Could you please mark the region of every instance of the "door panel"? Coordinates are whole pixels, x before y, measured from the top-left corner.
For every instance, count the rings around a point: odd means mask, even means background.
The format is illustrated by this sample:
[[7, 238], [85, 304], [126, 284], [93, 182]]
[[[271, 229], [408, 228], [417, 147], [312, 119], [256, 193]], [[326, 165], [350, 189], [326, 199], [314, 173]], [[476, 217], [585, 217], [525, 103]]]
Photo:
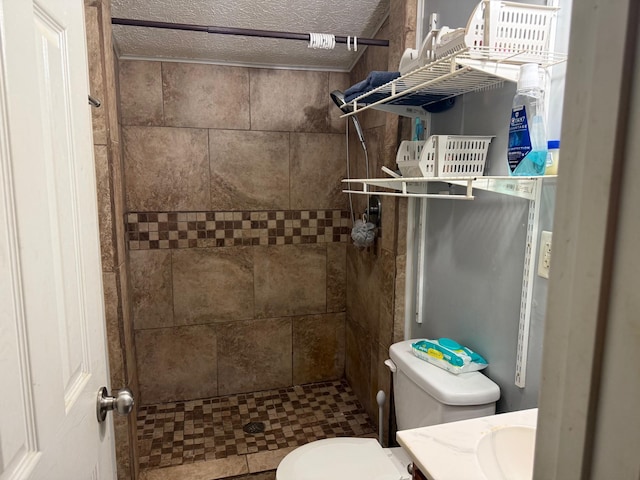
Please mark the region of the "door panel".
[[62, 382], [65, 392], [65, 405], [69, 408], [86, 382], [88, 373], [88, 350], [86, 334], [87, 318], [83, 316], [84, 300], [81, 274], [83, 270], [79, 227], [80, 221], [74, 174], [78, 160], [72, 147], [74, 143], [69, 101], [72, 95], [67, 60], [70, 56], [65, 29], [40, 6], [36, 5], [34, 27], [36, 42], [39, 91], [43, 109], [42, 128], [44, 135], [44, 157], [49, 215], [52, 234], [51, 239], [51, 257], [54, 261], [55, 305], [59, 322], [58, 333], [61, 351]]
[[98, 425], [95, 411], [98, 388], [107, 384], [103, 302], [97, 219], [97, 204], [89, 106], [83, 7], [82, 0], [0, 0], [1, 82], [0, 103], [3, 126], [0, 130], [3, 198], [0, 220], [7, 233], [0, 243], [0, 259], [4, 274], [5, 265], [12, 274], [7, 278], [3, 275], [1, 298], [13, 306], [10, 312], [3, 312], [0, 356], [2, 379], [17, 390], [10, 400], [12, 415], [0, 414], [0, 478], [61, 480], [115, 477], [111, 419]]
[[[0, 424], [2, 428], [0, 438], [0, 476], [9, 478], [10, 473], [28, 469], [36, 460], [37, 454], [35, 418], [31, 384], [31, 371], [26, 334], [26, 323], [21, 283], [21, 274], [18, 256], [18, 244], [13, 185], [11, 173], [7, 108], [5, 97], [4, 77], [0, 74], [0, 193], [0, 225], [6, 227], [0, 236], [0, 306], [0, 356], [0, 384], [11, 386], [12, 394], [3, 398], [3, 408], [0, 408]], [[0, 70], [4, 71], [3, 57], [0, 55]]]

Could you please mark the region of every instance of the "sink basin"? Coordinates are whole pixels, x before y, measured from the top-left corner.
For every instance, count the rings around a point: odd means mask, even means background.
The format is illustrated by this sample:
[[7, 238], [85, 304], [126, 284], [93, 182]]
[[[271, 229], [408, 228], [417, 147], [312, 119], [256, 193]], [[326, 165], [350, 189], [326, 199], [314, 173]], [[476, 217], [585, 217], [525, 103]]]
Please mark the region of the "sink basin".
[[528, 426], [506, 426], [493, 428], [491, 432], [482, 436], [477, 446], [476, 454], [483, 473], [489, 480], [531, 480], [533, 476], [533, 467], [536, 429]]

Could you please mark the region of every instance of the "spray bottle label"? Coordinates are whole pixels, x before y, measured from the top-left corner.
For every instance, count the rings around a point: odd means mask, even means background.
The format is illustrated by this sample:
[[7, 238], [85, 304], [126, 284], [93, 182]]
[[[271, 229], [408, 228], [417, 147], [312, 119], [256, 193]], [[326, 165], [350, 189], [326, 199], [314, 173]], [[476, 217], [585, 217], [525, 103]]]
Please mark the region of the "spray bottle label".
[[512, 172], [515, 170], [522, 160], [532, 149], [529, 127], [527, 119], [527, 113], [524, 105], [513, 107], [509, 130], [509, 138], [508, 151], [507, 155], [509, 167]]

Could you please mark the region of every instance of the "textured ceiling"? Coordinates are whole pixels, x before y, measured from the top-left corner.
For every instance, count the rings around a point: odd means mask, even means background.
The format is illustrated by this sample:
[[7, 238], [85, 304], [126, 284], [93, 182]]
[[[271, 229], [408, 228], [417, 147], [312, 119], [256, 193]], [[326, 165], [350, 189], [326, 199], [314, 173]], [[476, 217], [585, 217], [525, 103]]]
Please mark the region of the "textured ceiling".
[[[314, 32], [363, 37], [372, 37], [388, 14], [389, 0], [136, 0], [112, 0], [112, 17], [225, 27], [245, 28], [302, 33]], [[337, 44], [334, 50], [309, 49], [305, 41], [286, 40], [214, 34], [114, 25], [113, 29], [115, 40], [122, 58], [149, 58], [186, 60], [243, 65], [320, 69], [348, 71], [361, 53], [348, 52], [345, 44]]]

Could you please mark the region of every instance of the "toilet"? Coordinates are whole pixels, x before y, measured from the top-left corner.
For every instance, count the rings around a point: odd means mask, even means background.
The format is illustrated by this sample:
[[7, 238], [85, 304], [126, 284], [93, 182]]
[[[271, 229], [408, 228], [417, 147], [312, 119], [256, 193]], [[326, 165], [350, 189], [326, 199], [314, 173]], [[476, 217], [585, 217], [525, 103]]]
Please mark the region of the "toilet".
[[[495, 405], [500, 395], [499, 387], [479, 371], [455, 375], [414, 356], [411, 347], [415, 339], [393, 344], [389, 349], [390, 359], [385, 362], [392, 371], [397, 425], [399, 430], [403, 430], [495, 414]], [[311, 442], [292, 451], [281, 461], [276, 472], [276, 480], [410, 480], [411, 476], [406, 469], [411, 460], [402, 448], [382, 448], [377, 440], [369, 438], [332, 438]]]

